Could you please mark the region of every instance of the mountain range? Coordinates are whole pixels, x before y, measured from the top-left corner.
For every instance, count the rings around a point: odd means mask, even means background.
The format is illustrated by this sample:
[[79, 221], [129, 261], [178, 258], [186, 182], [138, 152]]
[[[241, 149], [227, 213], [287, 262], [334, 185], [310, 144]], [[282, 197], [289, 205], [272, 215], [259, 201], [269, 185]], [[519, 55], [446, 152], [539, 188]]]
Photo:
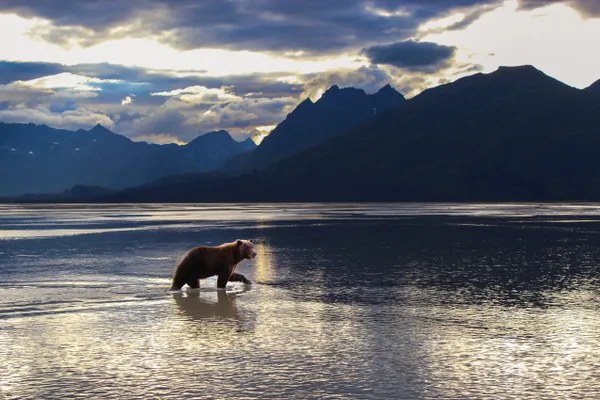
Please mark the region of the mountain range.
[[370, 96], [360, 89], [331, 86], [316, 103], [306, 98], [258, 147], [249, 139], [239, 144], [225, 131], [212, 132], [198, 137], [184, 146], [150, 144], [143, 142], [134, 142], [99, 125], [90, 130], [68, 131], [30, 124], [0, 124], [0, 171], [0, 196], [30, 193], [61, 192], [78, 184], [76, 193], [81, 193], [82, 188], [100, 186], [109, 189], [121, 189], [144, 184], [167, 176], [220, 170], [231, 173], [265, 167], [284, 157], [323, 142], [344, 130], [366, 121], [378, 113], [399, 106], [405, 97], [387, 85]]
[[[341, 127], [333, 123], [326, 136], [307, 146], [300, 145], [285, 157], [276, 156], [264, 165], [254, 159], [262, 146], [229, 160], [252, 166], [236, 174], [218, 172], [171, 177], [138, 187], [111, 192], [93, 189], [62, 193], [60, 201], [146, 202], [293, 201], [503, 201], [600, 200], [600, 164], [595, 153], [600, 143], [600, 82], [582, 90], [565, 85], [531, 66], [501, 67], [490, 74], [479, 73], [425, 91], [409, 100], [394, 96], [390, 106], [377, 109], [371, 116]], [[300, 135], [310, 130], [317, 117], [307, 111], [323, 102], [334, 102], [334, 96], [355, 91], [332, 87], [318, 102], [302, 103], [271, 133]], [[30, 201], [44, 201], [43, 197], [29, 198]], [[284, 130], [285, 125], [295, 127]]]
[[120, 189], [143, 184], [162, 177], [176, 174], [192, 172], [204, 172], [216, 169], [231, 156], [254, 149], [255, 145], [249, 138], [243, 142], [237, 142], [225, 131], [211, 132], [198, 137], [186, 145], [180, 146], [175, 144], [161, 145], [133, 141], [124, 136], [111, 132], [100, 124], [89, 130], [70, 131], [54, 129], [44, 125], [0, 123], [0, 195], [15, 195], [30, 192], [40, 193], [62, 191], [75, 185], [103, 186], [112, 189]]
[[314, 104], [308, 97], [293, 112], [270, 133], [254, 151], [245, 153], [233, 158], [223, 165], [224, 169], [228, 171], [248, 171], [256, 169], [263, 169], [276, 162], [300, 151], [320, 144], [348, 129], [355, 127], [369, 120], [379, 113], [389, 109], [399, 107], [406, 99], [388, 84], [375, 93], [370, 95], [366, 94], [363, 90], [354, 88], [340, 88], [335, 85], [329, 88]]

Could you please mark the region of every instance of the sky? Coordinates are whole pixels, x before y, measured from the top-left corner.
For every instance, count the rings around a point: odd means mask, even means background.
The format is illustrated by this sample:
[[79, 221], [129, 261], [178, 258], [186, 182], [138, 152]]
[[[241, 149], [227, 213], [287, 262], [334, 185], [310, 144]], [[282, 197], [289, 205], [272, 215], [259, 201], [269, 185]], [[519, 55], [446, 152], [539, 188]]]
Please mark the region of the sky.
[[490, 72], [502, 65], [531, 65], [570, 85], [583, 89], [600, 78], [600, 1], [596, 0], [148, 0], [80, 0], [72, 3], [61, 0], [2, 0], [0, 10], [0, 121], [37, 123], [70, 130], [88, 129], [99, 123], [132, 139], [158, 143], [187, 143], [199, 135], [225, 128], [239, 141], [251, 136], [257, 143], [305, 98], [316, 100], [331, 85], [359, 87], [371, 94], [388, 83], [410, 99], [425, 89], [478, 72]]

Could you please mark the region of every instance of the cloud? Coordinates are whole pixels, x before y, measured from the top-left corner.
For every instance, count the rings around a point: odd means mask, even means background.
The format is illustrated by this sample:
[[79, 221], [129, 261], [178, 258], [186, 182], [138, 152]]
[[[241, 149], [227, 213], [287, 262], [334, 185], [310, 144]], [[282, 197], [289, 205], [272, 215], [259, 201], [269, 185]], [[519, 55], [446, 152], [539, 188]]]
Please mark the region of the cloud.
[[[27, 77], [32, 79], [14, 81], [0, 86], [0, 108], [3, 112], [0, 119], [15, 122], [34, 122], [67, 129], [89, 128], [99, 121], [121, 133], [133, 138], [144, 137], [148, 140], [165, 140], [174, 136], [179, 141], [188, 141], [203, 133], [218, 129], [226, 129], [241, 136], [258, 126], [277, 124], [290, 112], [297, 102], [302, 89], [302, 76], [294, 84], [278, 80], [281, 74], [254, 74], [225, 77], [210, 77], [189, 73], [179, 73], [105, 64], [84, 64], [69, 66], [58, 64], [5, 62], [1, 65], [11, 78]], [[40, 77], [49, 70], [53, 74]]]
[[133, 140], [138, 141], [145, 141], [150, 143], [161, 144], [169, 144], [174, 143], [180, 145], [186, 144], [177, 137], [173, 135], [163, 134], [146, 134], [144, 135], [139, 135], [132, 138]]
[[276, 124], [282, 121], [288, 113], [292, 111], [299, 100], [291, 97], [270, 99], [262, 98], [238, 98], [233, 101], [215, 104], [202, 111], [195, 107], [185, 106], [185, 102], [167, 101], [158, 109], [153, 111], [148, 115], [138, 119], [118, 126], [126, 130], [129, 136], [134, 137], [150, 133], [175, 136], [181, 140], [187, 142], [206, 132], [222, 129], [228, 130], [232, 135], [240, 137], [247, 137], [247, 132], [252, 131], [255, 127]]
[[423, 37], [422, 41], [430, 41], [459, 48], [456, 57], [457, 62], [484, 65], [484, 72], [491, 72], [500, 66], [512, 66], [530, 64], [569, 85], [581, 88], [585, 87], [598, 79], [600, 68], [600, 54], [598, 38], [600, 38], [600, 18], [586, 18], [565, 3], [543, 2], [547, 7], [524, 11], [520, 6], [542, 5], [542, 3], [528, 0], [526, 4], [508, 0], [504, 6], [488, 13], [464, 29], [433, 34]]
[[72, 4], [57, 0], [4, 0], [0, 5], [0, 11], [14, 13], [26, 17], [40, 17], [52, 22], [35, 27], [30, 34], [67, 47], [76, 45], [88, 46], [108, 40], [127, 37], [132, 38], [153, 37], [181, 49], [217, 48], [294, 54], [301, 51], [300, 57], [351, 51], [382, 42], [397, 42], [412, 37], [421, 24], [431, 19], [444, 17], [453, 12], [494, 4], [500, 4], [501, 0], [332, 0], [326, 2], [314, 0], [301, 1], [257, 0], [224, 1], [220, 0], [169, 0], [112, 2], [108, 7], [105, 1], [97, 0], [80, 1]]
[[232, 88], [223, 86], [220, 88], [209, 88], [200, 85], [196, 85], [182, 89], [178, 89], [165, 92], [161, 92], [151, 93], [151, 96], [159, 96], [176, 97], [184, 103], [197, 104], [211, 104], [225, 102], [239, 99], [240, 97], [235, 95], [231, 91]]
[[[209, 89], [219, 89], [226, 86], [232, 94], [243, 96], [249, 93], [260, 93], [260, 97], [277, 97], [294, 96], [302, 93], [302, 84], [301, 80], [289, 81], [281, 77], [296, 78], [295, 74], [290, 77], [289, 72], [277, 73], [258, 73], [221, 76], [208, 76], [199, 71], [185, 71], [157, 70], [139, 67], [124, 66], [106, 63], [66, 65], [54, 63], [12, 62], [5, 61], [0, 63], [0, 83], [9, 83], [24, 78], [31, 79], [47, 77], [49, 70], [53, 74], [67, 73], [92, 78], [97, 78], [102, 81], [90, 81], [96, 87], [101, 87], [104, 93], [115, 93], [120, 99], [132, 93], [137, 96], [146, 93], [167, 92], [195, 86], [203, 86]], [[154, 104], [163, 100], [147, 96], [145, 100], [148, 100]]]
[[20, 62], [0, 61], [0, 84], [5, 84], [17, 81], [25, 81], [45, 76], [57, 74], [65, 71], [63, 65], [55, 63], [33, 62]]
[[109, 128], [114, 126], [112, 119], [103, 113], [78, 104], [79, 101], [86, 101], [98, 96], [97, 91], [90, 87], [86, 87], [82, 80], [71, 80], [66, 83], [60, 83], [51, 76], [46, 79], [37, 79], [26, 81], [18, 81], [4, 85], [0, 85], [0, 121], [26, 123], [30, 122], [49, 125], [58, 128], [72, 129], [89, 128], [97, 123], [101, 123]]
[[[88, 128], [100, 122], [107, 127], [114, 127], [114, 121], [108, 115], [80, 102], [89, 102], [98, 97], [104, 84], [119, 84], [120, 80], [106, 80], [78, 75], [65, 72], [60, 72], [57, 74], [25, 80], [19, 80], [0, 86], [0, 120], [7, 122], [32, 123], [45, 124], [58, 128], [73, 129]], [[29, 72], [37, 70], [33, 64], [29, 64], [27, 68]], [[57, 68], [50, 68], [51, 72], [56, 72]]]
[[279, 123], [288, 115], [299, 102], [297, 98], [286, 97], [270, 99], [262, 98], [242, 98], [228, 103], [213, 105], [205, 114], [208, 118], [226, 126], [241, 128], [270, 125], [274, 123]]
[[253, 140], [255, 144], [259, 145], [265, 137], [267, 137], [270, 133], [276, 126], [277, 125], [270, 125], [266, 126], [260, 126], [245, 133], [246, 134], [246, 138], [249, 138]]
[[459, 78], [482, 70], [481, 66], [473, 64], [456, 63], [446, 67], [437, 74], [431, 74], [426, 71], [409, 71], [389, 65], [373, 65], [361, 67], [357, 69], [349, 69], [329, 71], [314, 75], [305, 81], [304, 90], [300, 99], [310, 98], [314, 101], [318, 100], [323, 92], [333, 85], [341, 87], [350, 87], [361, 88], [367, 93], [374, 93], [387, 84], [389, 84], [407, 98], [413, 97], [426, 89], [450, 82]]
[[[258, 137], [257, 128], [275, 125], [282, 121], [305, 96], [314, 97], [334, 84], [362, 88], [371, 94], [389, 82], [405, 94], [429, 85], [431, 79], [387, 65], [371, 65], [353, 69], [331, 70], [316, 74], [254, 74], [214, 77], [197, 74], [105, 64], [81, 64], [69, 66], [59, 64], [31, 63], [5, 63], [3, 67], [16, 77], [21, 76], [20, 67], [24, 67], [32, 79], [0, 85], [0, 119], [16, 122], [34, 122], [67, 129], [89, 128], [99, 122], [130, 138], [164, 142], [172, 138], [176, 142], [187, 142], [209, 131], [225, 129], [237, 138]], [[57, 73], [45, 76], [36, 76], [48, 70]]]
[[52, 105], [69, 101], [94, 98], [98, 96], [96, 92], [101, 89], [91, 85], [92, 84], [105, 82], [102, 80], [66, 74], [60, 74], [24, 81], [16, 81], [4, 85], [0, 85], [0, 100], [12, 106], [21, 105], [26, 105], [32, 107], [44, 103], [48, 103]]
[[33, 88], [18, 81], [4, 85], [0, 85], [0, 102], [6, 103], [7, 105], [16, 104], [27, 104], [38, 103], [46, 100], [56, 93], [50, 89], [44, 88]]
[[392, 83], [394, 78], [391, 76], [388, 70], [374, 65], [361, 67], [357, 69], [346, 69], [327, 71], [315, 75], [310, 79], [305, 82], [303, 92], [301, 98], [310, 98], [313, 100], [317, 100], [323, 92], [333, 85], [337, 85], [340, 87], [354, 87], [364, 89], [367, 93], [371, 93], [375, 92], [388, 83]]
[[84, 107], [78, 107], [72, 110], [66, 110], [62, 112], [54, 112], [48, 107], [41, 105], [34, 107], [28, 107], [18, 106], [0, 110], [0, 120], [5, 122], [45, 124], [56, 128], [73, 129], [73, 130], [89, 128], [95, 124], [100, 123], [109, 128], [114, 126], [113, 121], [107, 116], [103, 114], [95, 112]]
[[554, 4], [559, 4], [561, 3], [572, 7], [580, 12], [584, 15], [590, 17], [600, 17], [600, 2], [597, 0], [521, 0], [520, 3], [521, 7], [525, 9], [532, 9], [546, 6]]
[[375, 64], [386, 64], [411, 71], [428, 72], [434, 72], [448, 66], [452, 60], [456, 52], [456, 47], [440, 45], [435, 43], [427, 42], [418, 42], [411, 40], [391, 44], [374, 46], [364, 49], [362, 53], [367, 56], [370, 61]]
[[101, 90], [101, 85], [108, 84], [122, 83], [122, 81], [115, 79], [102, 79], [75, 74], [67, 72], [63, 72], [61, 73], [37, 78], [27, 81], [23, 81], [22, 84], [28, 86], [55, 89], [68, 89], [76, 91], [97, 91]]

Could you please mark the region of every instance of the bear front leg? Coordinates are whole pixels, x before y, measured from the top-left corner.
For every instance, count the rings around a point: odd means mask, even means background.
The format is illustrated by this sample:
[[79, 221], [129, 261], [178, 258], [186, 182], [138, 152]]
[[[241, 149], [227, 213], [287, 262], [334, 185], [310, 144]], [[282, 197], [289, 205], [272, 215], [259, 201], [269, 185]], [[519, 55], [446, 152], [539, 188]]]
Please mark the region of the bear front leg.
[[251, 281], [247, 279], [244, 275], [238, 273], [234, 273], [229, 277], [229, 281], [233, 281], [242, 282], [245, 284], [251, 284]]
[[200, 288], [199, 279], [193, 278], [189, 279], [186, 282], [191, 289], [198, 289]]
[[170, 289], [168, 289], [172, 291], [175, 290], [180, 290], [186, 282], [184, 280], [177, 276], [175, 276], [172, 281], [172, 285]]

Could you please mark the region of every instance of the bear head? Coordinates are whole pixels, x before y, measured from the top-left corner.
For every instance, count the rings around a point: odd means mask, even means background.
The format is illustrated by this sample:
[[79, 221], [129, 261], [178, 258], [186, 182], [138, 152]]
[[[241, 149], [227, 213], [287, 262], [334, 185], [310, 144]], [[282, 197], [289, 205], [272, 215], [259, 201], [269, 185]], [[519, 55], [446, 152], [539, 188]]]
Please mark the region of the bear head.
[[256, 257], [257, 253], [254, 248], [253, 244], [251, 240], [242, 240], [238, 239], [237, 241], [236, 239], [236, 248], [240, 253], [242, 259], [253, 259]]

